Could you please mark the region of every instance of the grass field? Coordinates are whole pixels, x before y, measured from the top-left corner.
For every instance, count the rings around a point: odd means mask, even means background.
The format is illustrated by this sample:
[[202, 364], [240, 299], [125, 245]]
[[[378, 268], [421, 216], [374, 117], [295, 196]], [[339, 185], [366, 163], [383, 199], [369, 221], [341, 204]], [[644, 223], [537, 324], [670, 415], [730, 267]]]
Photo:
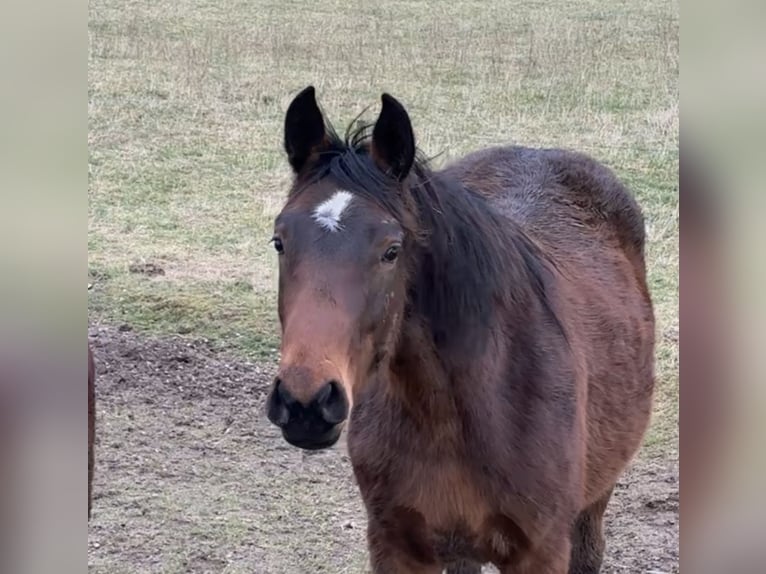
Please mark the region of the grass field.
[[278, 341], [275, 306], [276, 257], [269, 243], [273, 218], [279, 209], [291, 177], [281, 147], [283, 112], [297, 90], [314, 83], [322, 107], [340, 130], [363, 109], [373, 118], [383, 90], [400, 98], [410, 112], [420, 147], [439, 165], [478, 148], [503, 143], [570, 148], [586, 152], [612, 167], [634, 192], [647, 215], [649, 271], [658, 322], [658, 388], [655, 421], [647, 441], [651, 453], [675, 453], [678, 415], [678, 5], [674, 2], [526, 0], [512, 4], [498, 1], [394, 2], [191, 0], [137, 1], [89, 0], [89, 182], [88, 249], [90, 324], [128, 325], [138, 333], [202, 338], [254, 362], [274, 362]]

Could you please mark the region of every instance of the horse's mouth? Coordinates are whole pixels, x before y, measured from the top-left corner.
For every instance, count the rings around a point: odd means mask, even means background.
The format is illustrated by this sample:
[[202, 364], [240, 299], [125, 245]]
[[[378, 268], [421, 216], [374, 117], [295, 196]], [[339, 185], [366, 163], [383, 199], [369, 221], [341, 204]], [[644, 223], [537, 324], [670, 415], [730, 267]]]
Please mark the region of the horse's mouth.
[[291, 436], [283, 429], [282, 433], [285, 440], [291, 445], [305, 450], [312, 451], [320, 450], [329, 448], [335, 445], [338, 441], [341, 435], [342, 424], [337, 426], [320, 436]]

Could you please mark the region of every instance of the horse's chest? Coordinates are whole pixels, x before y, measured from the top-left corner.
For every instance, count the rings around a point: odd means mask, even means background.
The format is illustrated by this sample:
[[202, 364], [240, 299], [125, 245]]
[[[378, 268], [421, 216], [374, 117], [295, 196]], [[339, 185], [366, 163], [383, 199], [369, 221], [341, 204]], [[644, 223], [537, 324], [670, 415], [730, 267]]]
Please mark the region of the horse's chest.
[[417, 510], [423, 517], [427, 526], [433, 530], [447, 531], [459, 527], [472, 531], [478, 531], [487, 518], [490, 510], [486, 499], [481, 495], [477, 479], [457, 463], [445, 462], [431, 466], [427, 465], [416, 465], [412, 473], [400, 477], [396, 500], [400, 504]]
[[402, 551], [427, 562], [433, 559], [445, 563], [467, 558], [485, 562], [509, 557], [518, 543], [513, 532], [504, 527], [504, 521], [482, 491], [480, 480], [456, 462], [433, 464], [414, 463], [409, 471], [387, 476], [384, 489], [372, 487], [366, 494], [370, 497], [377, 490], [380, 503], [372, 505], [370, 518], [387, 531], [387, 538]]
[[[513, 522], [504, 516], [485, 474], [473, 471], [474, 465], [466, 458], [455, 454], [465, 450], [459, 443], [457, 431], [445, 427], [438, 440], [425, 440], [413, 431], [411, 441], [403, 442], [390, 434], [385, 426], [377, 427], [375, 433], [357, 432], [353, 423], [348, 436], [349, 452], [361, 493], [366, 502], [371, 527], [383, 531], [390, 544], [417, 559], [446, 563], [467, 558], [483, 562], [508, 559], [519, 545], [518, 534]], [[357, 419], [356, 429], [368, 429], [363, 420]]]

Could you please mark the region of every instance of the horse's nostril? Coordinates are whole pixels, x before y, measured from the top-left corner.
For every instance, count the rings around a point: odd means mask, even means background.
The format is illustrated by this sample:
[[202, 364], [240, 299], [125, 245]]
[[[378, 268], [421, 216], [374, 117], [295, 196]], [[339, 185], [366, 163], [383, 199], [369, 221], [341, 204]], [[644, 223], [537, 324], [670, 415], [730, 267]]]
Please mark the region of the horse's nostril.
[[268, 398], [267, 403], [267, 415], [271, 422], [280, 427], [286, 426], [290, 419], [289, 405], [295, 400], [284, 387], [278, 377], [275, 381], [275, 386]]
[[333, 380], [326, 384], [318, 394], [315, 399], [320, 412], [325, 421], [331, 424], [338, 424], [347, 418], [348, 414], [348, 400], [342, 386], [337, 381]]
[[296, 401], [296, 400], [283, 384], [281, 379], [278, 376], [275, 381], [274, 393], [278, 394], [281, 399], [287, 407], [292, 406]]
[[315, 396], [314, 401], [320, 406], [325, 404], [331, 400], [331, 396], [333, 392], [333, 386], [334, 380], [329, 383], [325, 384]]

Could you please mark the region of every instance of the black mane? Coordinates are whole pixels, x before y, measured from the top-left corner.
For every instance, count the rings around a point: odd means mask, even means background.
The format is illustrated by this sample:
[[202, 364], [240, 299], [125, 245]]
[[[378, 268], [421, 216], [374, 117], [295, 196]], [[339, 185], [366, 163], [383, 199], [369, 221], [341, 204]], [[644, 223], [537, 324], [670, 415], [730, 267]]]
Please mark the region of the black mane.
[[474, 352], [484, 346], [498, 305], [505, 307], [519, 322], [518, 328], [524, 328], [529, 313], [537, 306], [565, 333], [549, 300], [548, 292], [553, 264], [527, 234], [514, 222], [499, 214], [486, 199], [456, 180], [431, 169], [427, 158], [419, 151], [409, 177], [402, 183], [389, 176], [377, 167], [370, 155], [371, 124], [352, 123], [343, 139], [328, 125], [328, 143], [308, 172], [302, 176], [296, 194], [323, 178], [330, 177], [340, 186], [372, 201], [388, 212], [410, 235], [414, 249], [405, 248], [410, 265], [408, 314], [421, 318], [430, 328], [436, 348], [447, 352], [464, 351]]

